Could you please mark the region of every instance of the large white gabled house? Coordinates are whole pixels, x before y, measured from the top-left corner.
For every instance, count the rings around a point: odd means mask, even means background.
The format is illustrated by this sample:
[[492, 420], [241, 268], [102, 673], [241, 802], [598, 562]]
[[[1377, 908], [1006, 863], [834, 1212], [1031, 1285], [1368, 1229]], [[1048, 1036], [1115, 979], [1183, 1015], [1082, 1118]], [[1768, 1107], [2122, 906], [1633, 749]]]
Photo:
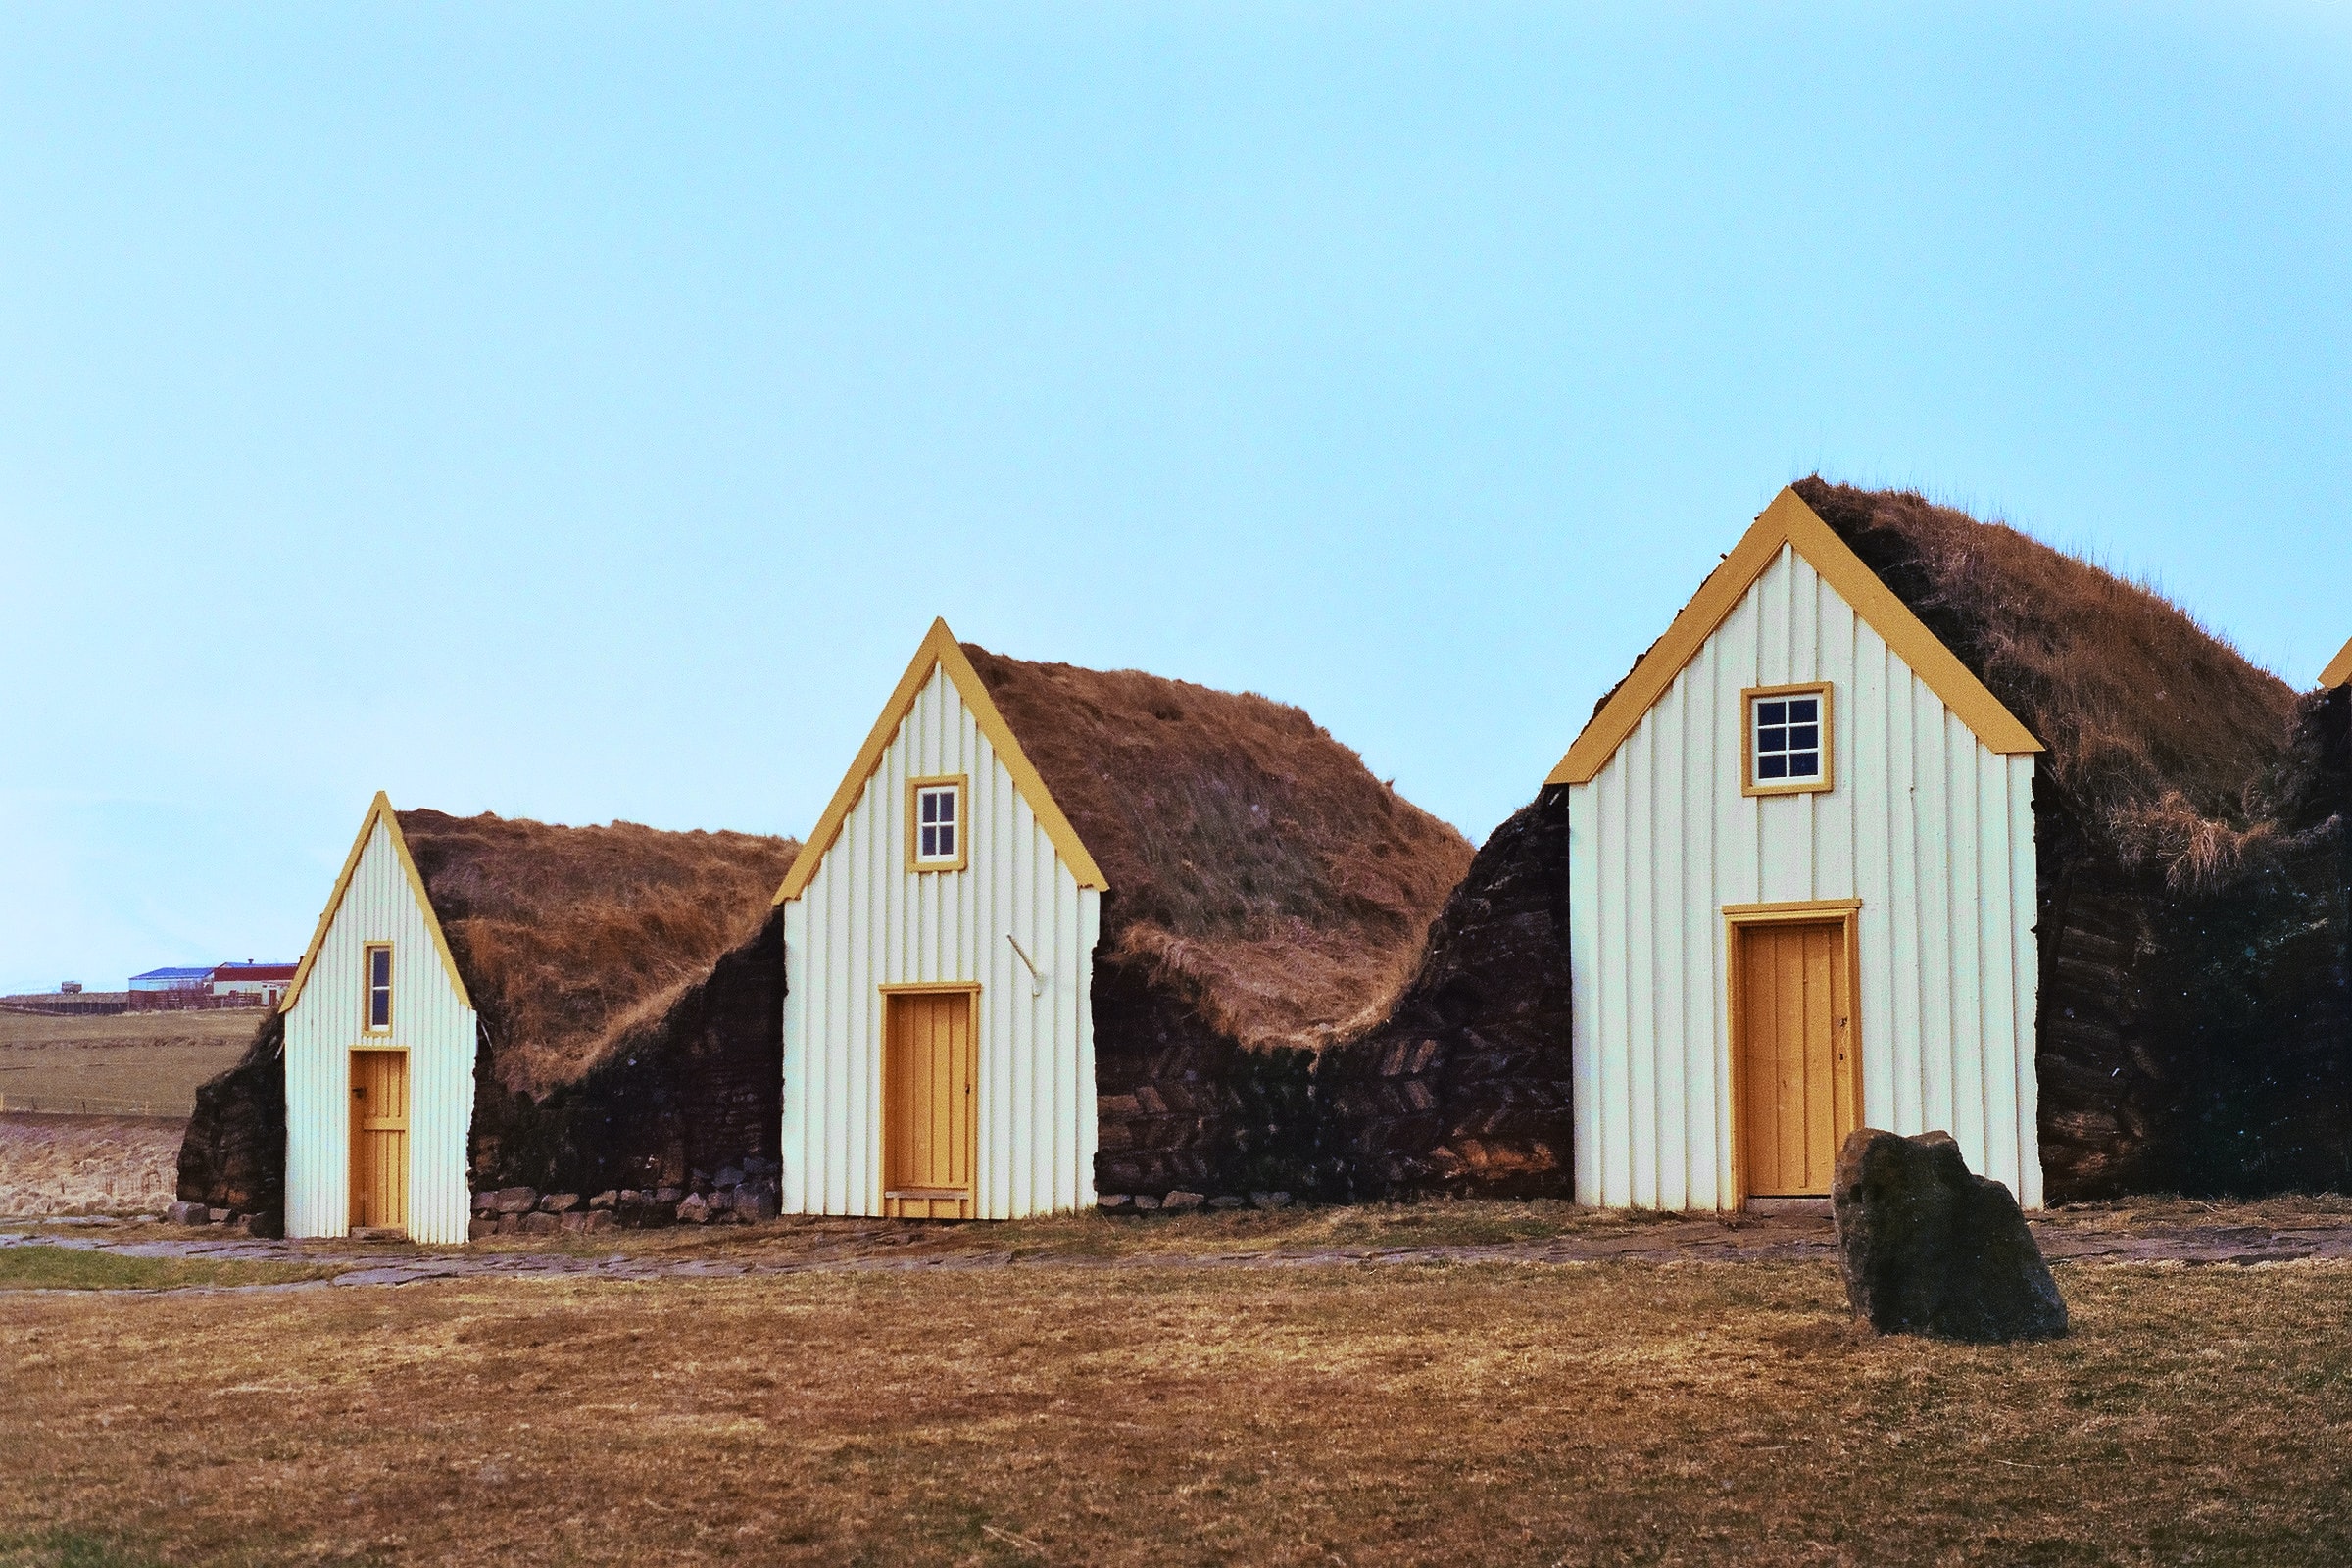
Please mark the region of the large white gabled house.
[[2036, 1129], [2035, 738], [1792, 490], [1783, 490], [1596, 713], [1546, 782], [1570, 790], [1570, 913], [1576, 1197], [1581, 1203], [1732, 1210], [1753, 1199], [1825, 1196], [1843, 1135], [1865, 1124], [1907, 1134], [1949, 1129], [1972, 1168], [2006, 1183], [2028, 1208], [2043, 1200]]

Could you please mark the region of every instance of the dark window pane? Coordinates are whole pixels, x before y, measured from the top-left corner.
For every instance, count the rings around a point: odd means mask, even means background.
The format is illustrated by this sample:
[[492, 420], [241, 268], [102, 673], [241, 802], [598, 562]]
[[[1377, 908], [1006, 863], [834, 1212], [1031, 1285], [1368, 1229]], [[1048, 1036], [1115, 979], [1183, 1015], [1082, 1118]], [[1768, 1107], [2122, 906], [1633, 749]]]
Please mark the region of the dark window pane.
[[390, 994], [388, 989], [373, 989], [370, 994], [369, 1020], [371, 1026], [382, 1027], [389, 1024]]
[[1804, 751], [1818, 751], [1820, 742], [1819, 727], [1815, 723], [1792, 726], [1789, 732], [1788, 744], [1791, 750]]
[[956, 831], [953, 825], [943, 825], [939, 830], [939, 856], [944, 858], [954, 858], [956, 854]]
[[1818, 699], [1814, 698], [1790, 699], [1789, 708], [1790, 721], [1796, 723], [1810, 723], [1818, 721]]
[[1788, 748], [1788, 730], [1781, 728], [1759, 730], [1757, 746], [1760, 753], [1767, 752], [1776, 753], [1785, 752]]
[[1818, 753], [1801, 753], [1789, 757], [1788, 767], [1790, 775], [1794, 777], [1818, 777], [1820, 768]]
[[956, 792], [953, 790], [942, 790], [936, 797], [938, 804], [938, 819], [944, 823], [953, 823], [956, 818]]
[[938, 830], [936, 826], [925, 824], [920, 830], [918, 854], [923, 858], [937, 858]]
[[374, 948], [369, 950], [370, 969], [370, 985], [379, 987], [388, 986], [391, 978], [391, 951], [387, 948]]
[[1775, 701], [1773, 702], [1758, 702], [1757, 707], [1757, 721], [1759, 725], [1780, 725], [1787, 721], [1787, 703]]
[[924, 824], [935, 822], [937, 818], [938, 796], [932, 792], [925, 791], [918, 794], [919, 819]]
[[1784, 754], [1761, 755], [1757, 760], [1757, 774], [1760, 779], [1779, 779], [1786, 776], [1788, 760]]

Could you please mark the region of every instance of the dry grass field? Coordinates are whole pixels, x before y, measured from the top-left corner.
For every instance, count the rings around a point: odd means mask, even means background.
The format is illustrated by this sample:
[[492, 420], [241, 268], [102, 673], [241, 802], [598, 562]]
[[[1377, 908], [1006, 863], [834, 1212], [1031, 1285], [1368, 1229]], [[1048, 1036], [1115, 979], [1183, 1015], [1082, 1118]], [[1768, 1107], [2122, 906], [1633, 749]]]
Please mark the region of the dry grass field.
[[185, 1123], [179, 1119], [0, 1113], [0, 1216], [154, 1213], [173, 1198], [176, 1188], [176, 1164]]
[[145, 1112], [183, 1117], [191, 1110], [196, 1087], [237, 1061], [263, 1016], [260, 1008], [67, 1017], [0, 1012], [0, 1105], [112, 1113]]
[[1998, 1349], [1868, 1337], [1848, 1321], [1835, 1269], [1820, 1263], [1368, 1266], [1223, 1270], [1170, 1266], [922, 1271], [641, 1283], [501, 1279], [248, 1293], [15, 1295], [0, 1315], [0, 1562], [742, 1563], [2312, 1563], [2352, 1557], [2352, 1264], [2248, 1267], [2060, 1265], [2077, 1331], [2064, 1342]]

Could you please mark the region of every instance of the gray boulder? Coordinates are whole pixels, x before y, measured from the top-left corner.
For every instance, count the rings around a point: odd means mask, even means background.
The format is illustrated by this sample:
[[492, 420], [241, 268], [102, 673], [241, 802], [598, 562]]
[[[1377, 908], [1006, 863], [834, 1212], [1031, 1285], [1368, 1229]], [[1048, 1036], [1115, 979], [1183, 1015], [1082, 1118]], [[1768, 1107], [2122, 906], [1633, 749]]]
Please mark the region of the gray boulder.
[[560, 1216], [545, 1212], [533, 1212], [519, 1216], [519, 1232], [525, 1235], [552, 1235], [561, 1232], [563, 1221]]
[[1160, 1206], [1163, 1211], [1174, 1212], [1184, 1212], [1201, 1208], [1207, 1201], [1206, 1196], [1200, 1193], [1182, 1190], [1170, 1191], [1162, 1200]]
[[536, 1190], [526, 1186], [502, 1189], [493, 1194], [493, 1207], [498, 1214], [522, 1214], [530, 1212], [537, 1204], [539, 1196]]
[[538, 1206], [542, 1211], [562, 1215], [579, 1206], [580, 1196], [572, 1193], [560, 1193], [544, 1196]]
[[166, 1206], [165, 1217], [167, 1223], [187, 1226], [210, 1224], [210, 1211], [208, 1205], [200, 1202], [174, 1201]]
[[2068, 1313], [2053, 1277], [2007, 1187], [1968, 1171], [1955, 1139], [1941, 1130], [1908, 1138], [1872, 1128], [1849, 1134], [1835, 1165], [1834, 1210], [1848, 1297], [1855, 1311], [1881, 1333], [1904, 1333], [1982, 1343], [2056, 1338], [2068, 1332]]
[[677, 1203], [675, 1214], [676, 1221], [692, 1225], [706, 1223], [709, 1217], [709, 1208], [705, 1199], [698, 1195], [689, 1195]]

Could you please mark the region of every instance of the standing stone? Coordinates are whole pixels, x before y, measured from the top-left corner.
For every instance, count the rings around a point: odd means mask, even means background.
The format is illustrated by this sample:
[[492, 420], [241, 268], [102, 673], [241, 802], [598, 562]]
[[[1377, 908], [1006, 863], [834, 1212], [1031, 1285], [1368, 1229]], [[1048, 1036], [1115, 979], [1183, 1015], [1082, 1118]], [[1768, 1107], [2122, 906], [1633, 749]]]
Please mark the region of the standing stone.
[[2068, 1313], [2053, 1278], [2008, 1188], [1968, 1171], [1955, 1139], [1941, 1130], [1908, 1138], [1870, 1128], [1849, 1134], [1836, 1163], [1833, 1198], [1844, 1278], [1853, 1309], [1880, 1333], [1905, 1333], [1983, 1343], [2062, 1337], [2068, 1330]]

